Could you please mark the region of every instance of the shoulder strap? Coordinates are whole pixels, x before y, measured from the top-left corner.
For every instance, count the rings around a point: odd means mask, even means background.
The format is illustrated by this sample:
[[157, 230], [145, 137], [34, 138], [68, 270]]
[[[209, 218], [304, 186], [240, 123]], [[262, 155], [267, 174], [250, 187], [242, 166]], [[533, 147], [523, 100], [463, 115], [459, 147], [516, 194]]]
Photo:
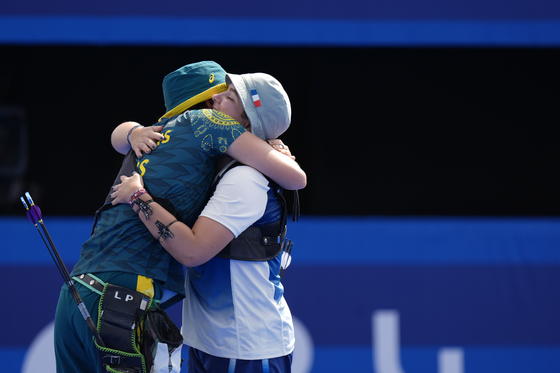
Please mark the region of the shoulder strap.
[[[282, 251], [282, 244], [286, 235], [287, 219], [287, 208], [285, 199], [282, 193], [282, 188], [268, 177], [267, 177], [270, 187], [274, 193], [282, 207], [282, 211], [281, 218], [275, 222], [261, 226], [250, 226], [237, 237], [230, 242], [227, 246], [216, 255], [222, 258], [247, 261], [266, 261], [274, 258]], [[214, 189], [226, 172], [242, 164], [236, 161], [232, 161], [221, 170], [216, 177], [213, 186]]]
[[[231, 160], [223, 169], [219, 171], [214, 180], [212, 186], [209, 196], [211, 196], [216, 187], [219, 182], [227, 172], [235, 167], [239, 166], [243, 164], [235, 160]], [[283, 195], [284, 191], [279, 185], [267, 176], [263, 174], [268, 181], [275, 194], [280, 201], [286, 212], [285, 216], [287, 216], [287, 204], [285, 199]], [[299, 195], [298, 190], [294, 190], [293, 193], [292, 220], [295, 222], [299, 220], [300, 212], [300, 208]]]

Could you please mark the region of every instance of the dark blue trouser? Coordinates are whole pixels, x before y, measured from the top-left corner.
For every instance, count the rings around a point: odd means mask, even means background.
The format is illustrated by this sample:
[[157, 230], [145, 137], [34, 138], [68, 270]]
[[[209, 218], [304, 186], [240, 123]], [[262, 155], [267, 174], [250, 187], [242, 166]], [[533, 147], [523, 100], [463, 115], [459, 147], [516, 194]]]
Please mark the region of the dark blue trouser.
[[272, 359], [258, 360], [245, 360], [222, 358], [210, 355], [195, 349], [189, 348], [188, 352], [187, 369], [187, 373], [291, 373], [292, 354]]

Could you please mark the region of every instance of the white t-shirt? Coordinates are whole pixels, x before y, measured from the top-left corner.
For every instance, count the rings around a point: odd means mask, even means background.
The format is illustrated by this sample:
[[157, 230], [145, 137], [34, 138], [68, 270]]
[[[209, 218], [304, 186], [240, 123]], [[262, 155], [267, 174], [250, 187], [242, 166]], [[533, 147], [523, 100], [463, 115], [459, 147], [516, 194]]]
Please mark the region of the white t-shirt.
[[[283, 295], [283, 286], [279, 281], [278, 272], [280, 265], [280, 255], [270, 261], [258, 262], [233, 260], [215, 257], [203, 265], [188, 269], [185, 283], [186, 295], [183, 305], [183, 320], [182, 331], [185, 344], [214, 356], [247, 360], [268, 359], [287, 355], [293, 351], [295, 341], [291, 314]], [[237, 166], [226, 173], [219, 183], [214, 194], [201, 214], [218, 222], [228, 228], [236, 237], [247, 228], [262, 217], [266, 209], [269, 189], [268, 180], [259, 172], [249, 166]]]
[[238, 166], [225, 173], [225, 174], [216, 187], [215, 191], [200, 215], [211, 219], [219, 223], [229, 229], [236, 237], [264, 215], [268, 198], [267, 193], [269, 189], [268, 180], [259, 172], [250, 166], [242, 166]]

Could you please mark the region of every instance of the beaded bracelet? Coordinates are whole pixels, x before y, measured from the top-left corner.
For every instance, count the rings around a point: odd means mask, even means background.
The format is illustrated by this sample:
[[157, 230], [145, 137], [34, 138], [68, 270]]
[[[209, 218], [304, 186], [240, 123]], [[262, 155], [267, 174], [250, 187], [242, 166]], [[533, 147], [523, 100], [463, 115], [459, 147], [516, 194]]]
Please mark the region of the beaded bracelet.
[[148, 192], [143, 188], [141, 188], [134, 192], [130, 198], [129, 203], [131, 207], [132, 208], [133, 208], [135, 200], [139, 198], [139, 197]]
[[141, 125], [137, 125], [133, 127], [128, 131], [127, 138], [127, 143], [132, 147], [131, 143], [130, 142], [130, 136], [133, 131], [138, 128], [142, 126]]
[[166, 238], [169, 237], [173, 238], [174, 236], [172, 232], [169, 229], [170, 226], [175, 223], [179, 221], [177, 220], [173, 221], [169, 224], [166, 226], [158, 220], [157, 219], [155, 223], [157, 227], [159, 235], [158, 240], [161, 242], [165, 241]]

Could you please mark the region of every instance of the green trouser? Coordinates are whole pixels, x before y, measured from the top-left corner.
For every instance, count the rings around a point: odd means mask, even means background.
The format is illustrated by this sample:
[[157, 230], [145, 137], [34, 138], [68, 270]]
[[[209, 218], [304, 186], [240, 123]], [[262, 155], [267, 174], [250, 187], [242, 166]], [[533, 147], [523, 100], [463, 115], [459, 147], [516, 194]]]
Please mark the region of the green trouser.
[[[57, 373], [99, 373], [99, 362], [98, 351], [95, 345], [92, 332], [89, 328], [66, 284], [64, 284], [61, 290], [56, 311], [54, 336]], [[95, 325], [97, 326], [100, 295], [87, 288], [78, 282], [74, 283]], [[137, 275], [113, 272], [95, 274], [102, 280], [109, 283], [126, 287], [130, 289], [136, 290]], [[161, 285], [155, 283], [155, 299], [161, 299], [162, 290]]]

